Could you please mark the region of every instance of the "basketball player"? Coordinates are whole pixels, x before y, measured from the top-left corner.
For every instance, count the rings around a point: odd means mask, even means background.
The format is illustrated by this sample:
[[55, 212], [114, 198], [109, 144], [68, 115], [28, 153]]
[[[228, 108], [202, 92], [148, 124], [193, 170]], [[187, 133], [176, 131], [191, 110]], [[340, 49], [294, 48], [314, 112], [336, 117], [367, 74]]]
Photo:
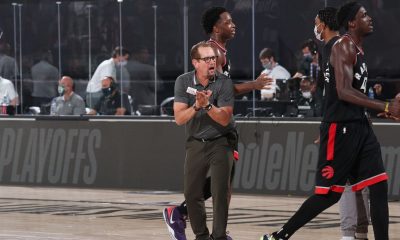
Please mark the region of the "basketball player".
[[351, 2], [343, 5], [339, 10], [337, 16], [338, 23], [346, 29], [347, 33], [340, 38], [333, 46], [328, 68], [325, 72], [325, 93], [325, 111], [320, 132], [321, 141], [319, 153], [319, 160], [316, 178], [315, 193], [305, 201], [300, 208], [279, 231], [262, 236], [260, 240], [287, 240], [300, 228], [310, 221], [320, 213], [337, 202], [340, 198], [347, 180], [353, 185], [352, 190], [357, 191], [369, 186], [370, 193], [371, 215], [375, 238], [381, 240], [388, 240], [388, 228], [387, 175], [384, 169], [381, 155], [380, 146], [363, 109], [368, 108], [384, 112], [396, 118], [400, 117], [400, 99], [388, 102], [370, 99], [365, 95], [368, 76], [362, 45], [364, 38], [373, 32], [372, 20], [363, 6], [356, 2]]
[[[342, 240], [367, 239], [369, 220], [369, 199], [368, 188], [366, 188], [361, 191], [353, 192], [350, 185], [346, 184], [345, 189], [339, 201], [340, 221], [342, 236]], [[324, 42], [324, 46], [321, 53], [322, 58], [321, 67], [322, 70], [327, 69], [327, 74], [329, 74], [329, 59], [331, 55], [331, 50], [333, 45], [339, 38], [339, 27], [336, 20], [337, 8], [327, 7], [318, 11], [318, 14], [315, 19], [315, 23], [314, 32], [317, 39]], [[328, 78], [330, 76], [323, 76]], [[322, 86], [323, 84], [323, 77], [322, 79]]]

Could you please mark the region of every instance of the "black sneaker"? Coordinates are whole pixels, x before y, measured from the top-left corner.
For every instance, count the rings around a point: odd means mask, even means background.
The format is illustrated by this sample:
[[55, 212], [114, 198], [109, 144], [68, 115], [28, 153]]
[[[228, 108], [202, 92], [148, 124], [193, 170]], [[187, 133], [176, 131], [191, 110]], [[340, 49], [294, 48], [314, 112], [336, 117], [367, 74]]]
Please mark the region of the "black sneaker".
[[283, 240], [283, 239], [275, 237], [274, 234], [275, 236], [275, 232], [271, 234], [266, 234], [262, 236], [261, 236], [259, 240]]

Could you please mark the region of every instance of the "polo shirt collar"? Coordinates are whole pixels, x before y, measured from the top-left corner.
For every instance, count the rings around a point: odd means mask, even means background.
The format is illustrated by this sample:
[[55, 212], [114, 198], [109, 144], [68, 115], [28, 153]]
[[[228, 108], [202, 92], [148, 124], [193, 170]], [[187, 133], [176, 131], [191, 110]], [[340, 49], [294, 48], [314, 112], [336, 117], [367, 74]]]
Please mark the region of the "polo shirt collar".
[[[196, 85], [201, 85], [201, 84], [198, 80], [196, 76], [196, 72], [194, 70], [193, 83], [196, 87]], [[214, 73], [214, 77], [211, 79], [209, 79], [209, 84], [212, 83], [214, 83], [217, 79], [218, 78], [216, 73], [215, 75]]]

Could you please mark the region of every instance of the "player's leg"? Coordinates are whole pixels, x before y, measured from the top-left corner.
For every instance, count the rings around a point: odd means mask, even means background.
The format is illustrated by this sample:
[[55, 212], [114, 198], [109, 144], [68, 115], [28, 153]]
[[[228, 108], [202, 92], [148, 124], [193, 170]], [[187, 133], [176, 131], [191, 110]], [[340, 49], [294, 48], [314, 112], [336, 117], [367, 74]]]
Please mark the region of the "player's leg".
[[351, 186], [347, 184], [346, 185], [345, 189], [341, 197], [339, 202], [340, 224], [342, 235], [342, 240], [353, 240], [356, 232], [357, 222], [357, 218], [356, 193], [351, 190]]
[[355, 192], [356, 196], [357, 218], [357, 224], [355, 236], [355, 239], [366, 240], [368, 239], [368, 229], [370, 216], [369, 203], [369, 190], [368, 188], [364, 188], [363, 190]]

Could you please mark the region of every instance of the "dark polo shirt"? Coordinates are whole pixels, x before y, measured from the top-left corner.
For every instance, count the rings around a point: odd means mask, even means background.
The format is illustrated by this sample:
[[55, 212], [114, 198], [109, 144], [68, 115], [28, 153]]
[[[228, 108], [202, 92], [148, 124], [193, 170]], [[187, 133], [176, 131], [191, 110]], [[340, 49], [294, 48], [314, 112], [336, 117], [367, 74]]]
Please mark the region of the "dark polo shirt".
[[[234, 87], [231, 79], [222, 74], [217, 73], [213, 79], [209, 81], [209, 84], [205, 87], [201, 85], [195, 76], [195, 71], [191, 71], [180, 76], [176, 79], [175, 86], [175, 92], [174, 101], [184, 103], [191, 107], [192, 107], [195, 102], [195, 96], [188, 93], [186, 91], [188, 87], [194, 88], [198, 90], [211, 90], [212, 94], [209, 100], [216, 107], [234, 106]], [[193, 118], [186, 123], [186, 132], [188, 136], [200, 139], [212, 139], [226, 134], [235, 129], [235, 123], [232, 116], [231, 121], [227, 126], [222, 126], [216, 122], [208, 115], [206, 110], [201, 109], [201, 110], [197, 112]]]

